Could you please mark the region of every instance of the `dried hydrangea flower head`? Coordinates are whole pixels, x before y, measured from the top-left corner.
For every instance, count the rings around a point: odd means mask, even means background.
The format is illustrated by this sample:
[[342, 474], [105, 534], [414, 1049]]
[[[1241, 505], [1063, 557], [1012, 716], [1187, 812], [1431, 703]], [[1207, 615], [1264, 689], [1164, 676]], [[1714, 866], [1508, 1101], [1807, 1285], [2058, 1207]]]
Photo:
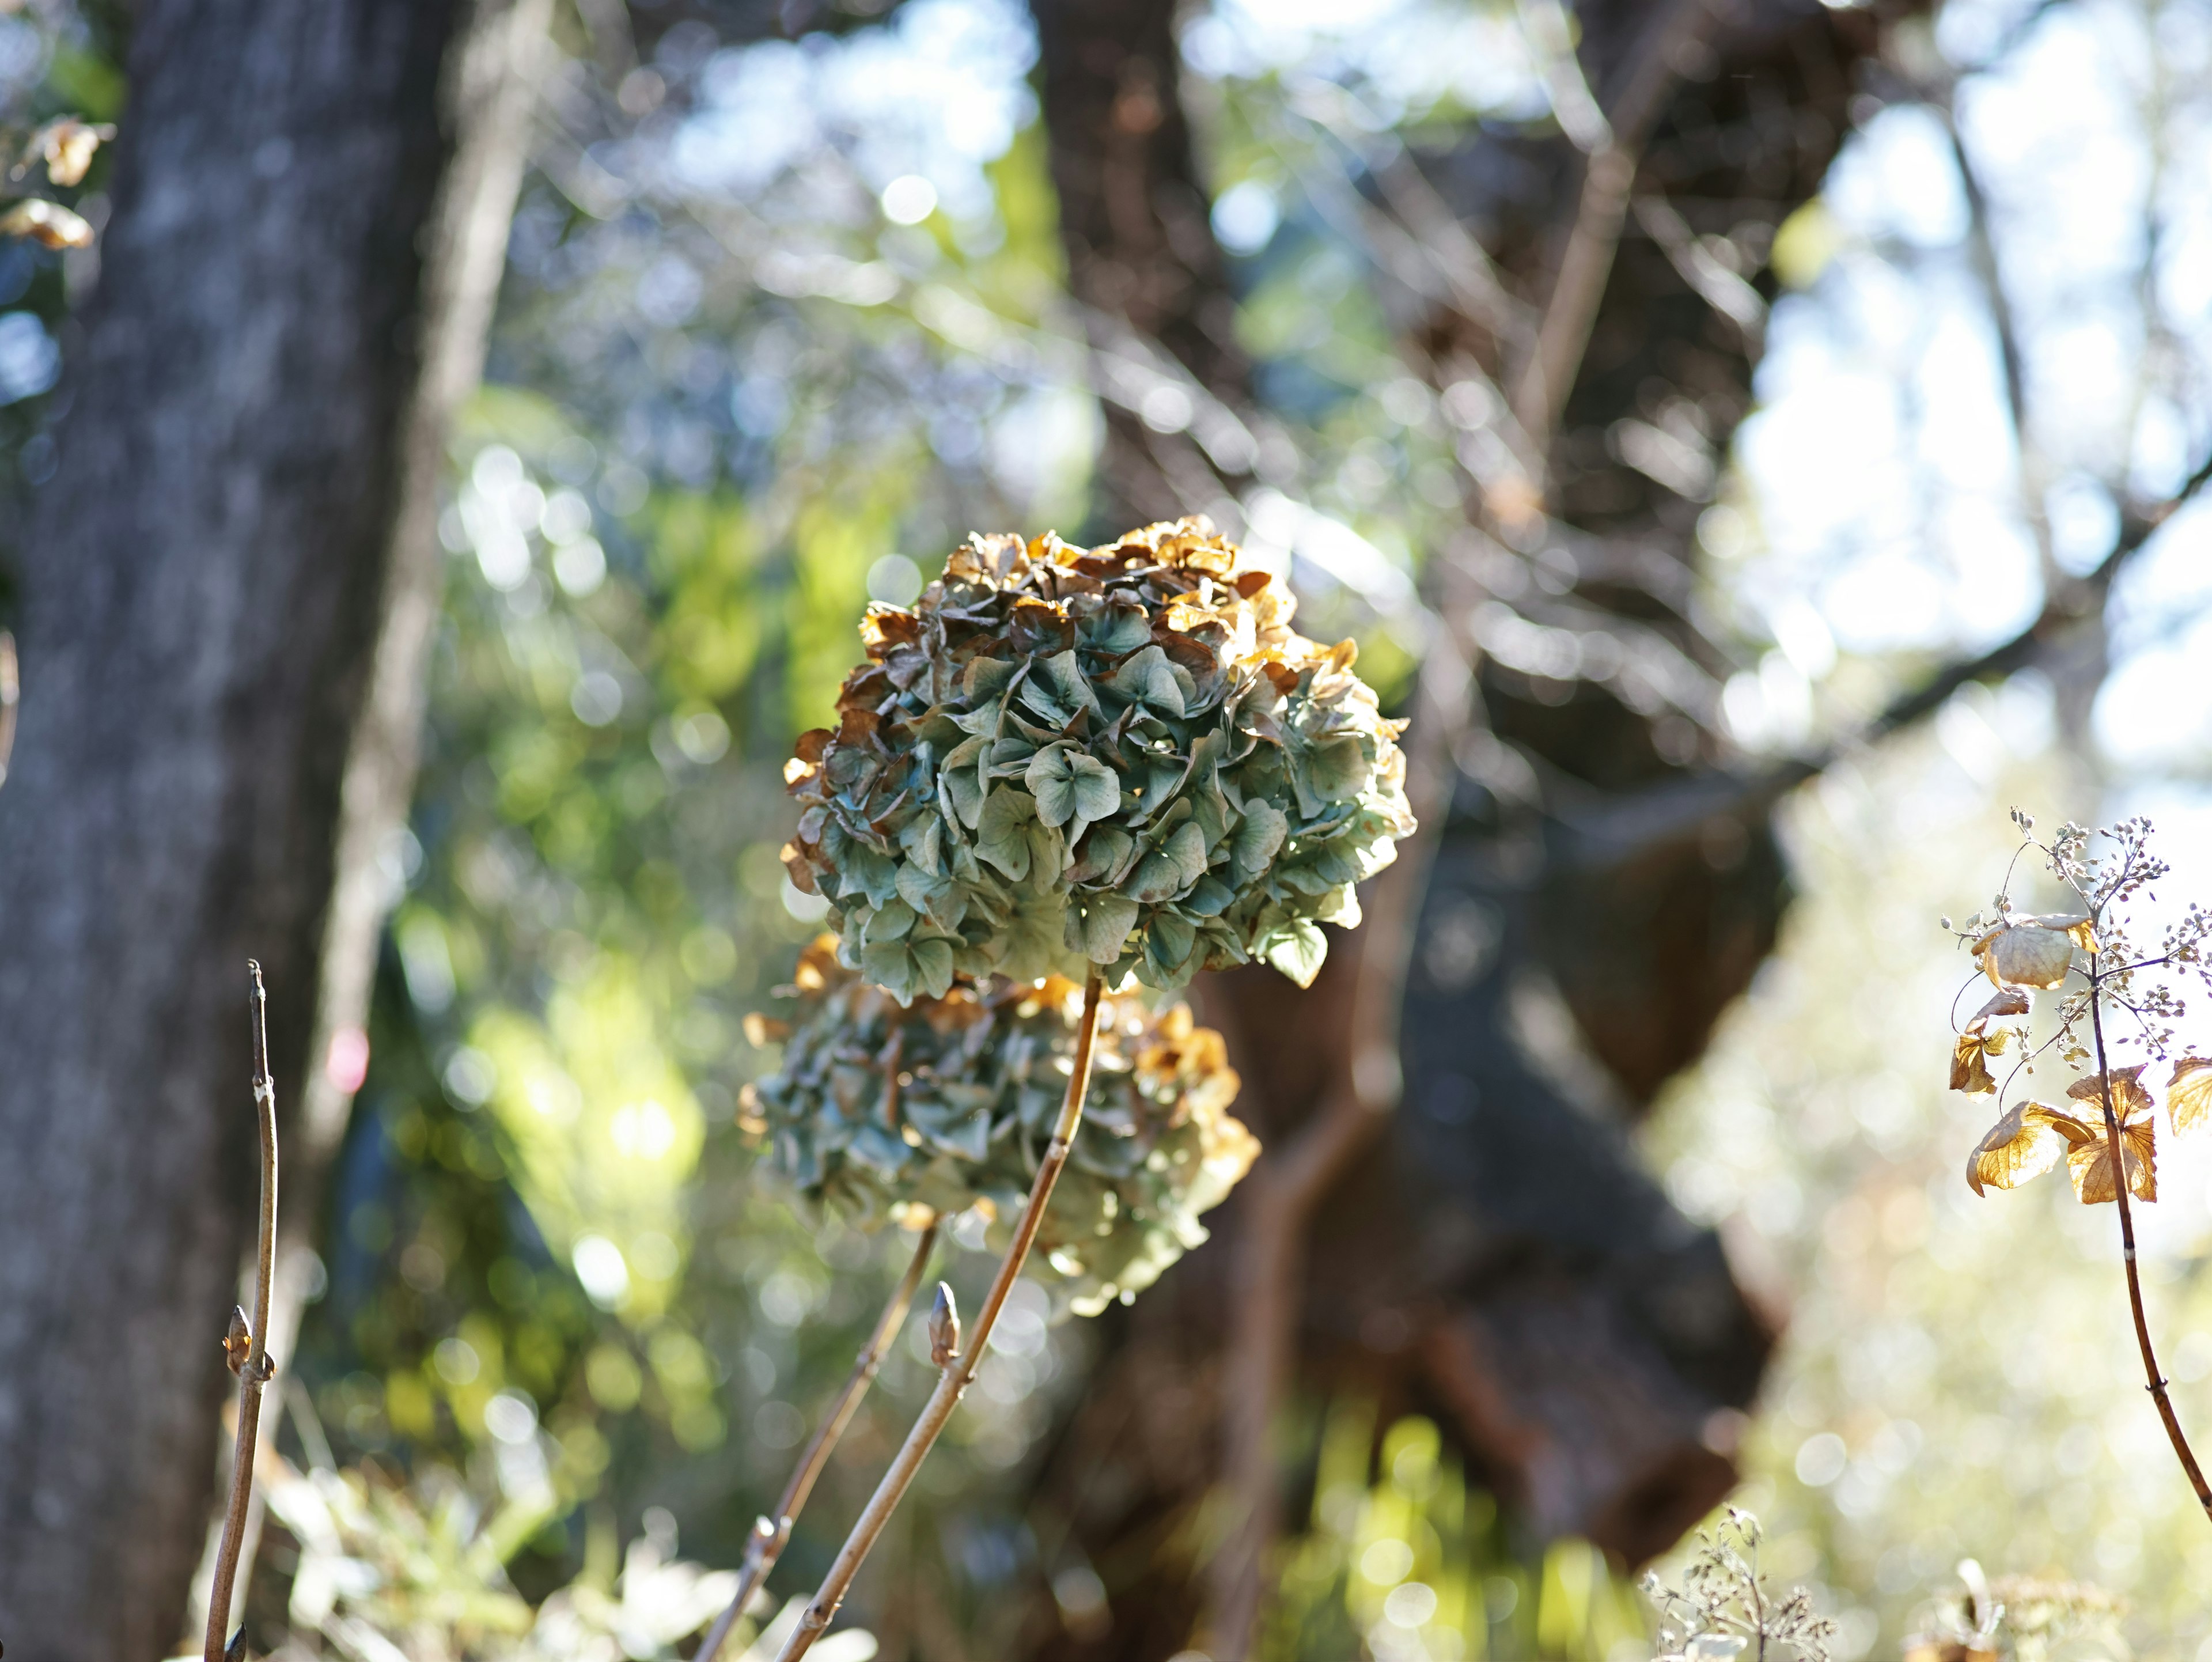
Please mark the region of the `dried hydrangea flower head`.
[[1156, 525], [1091, 551], [1044, 538], [977, 538], [956, 552], [912, 611], [873, 606], [862, 628], [868, 659], [843, 685], [838, 728], [805, 734], [786, 777], [803, 811], [785, 860], [796, 885], [830, 899], [845, 962], [902, 1001], [947, 995], [957, 975], [1025, 981], [1105, 969], [1110, 984], [1178, 988], [1200, 969], [1263, 959], [1305, 985], [1326, 955], [1320, 922], [1357, 923], [1353, 885], [1385, 867], [1412, 828], [1396, 723], [1380, 718], [1374, 692], [1353, 672], [1353, 643], [1324, 647], [1292, 630], [1293, 598], [1200, 519]]
[[[1030, 985], [957, 980], [941, 997], [922, 994], [906, 1008], [838, 964], [833, 937], [824, 935], [803, 954], [793, 994], [799, 1007], [792, 1023], [748, 1022], [756, 1041], [783, 1043], [781, 1067], [744, 1092], [743, 1124], [769, 1136], [771, 1166], [809, 1202], [865, 1227], [981, 1206], [1000, 1230], [1019, 1214], [1061, 1101], [1081, 1006], [1080, 989], [1058, 977]], [[1080, 1314], [1139, 1292], [1206, 1234], [1197, 1219], [1226, 1196], [1259, 1151], [1255, 1139], [1227, 1111], [1239, 1087], [1218, 1033], [1195, 1025], [1180, 1001], [1154, 1013], [1128, 996], [1103, 1001], [1086, 1112], [1030, 1261]]]

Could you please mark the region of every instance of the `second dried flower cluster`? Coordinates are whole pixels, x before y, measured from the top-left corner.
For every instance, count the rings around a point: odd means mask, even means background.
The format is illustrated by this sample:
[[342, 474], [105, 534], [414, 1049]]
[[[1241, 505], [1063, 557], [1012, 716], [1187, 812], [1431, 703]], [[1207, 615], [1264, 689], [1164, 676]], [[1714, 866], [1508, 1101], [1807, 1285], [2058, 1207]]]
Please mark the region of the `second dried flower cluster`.
[[[798, 1009], [790, 1023], [750, 1022], [757, 1041], [782, 1045], [781, 1067], [745, 1092], [743, 1124], [768, 1139], [773, 1167], [811, 1202], [863, 1226], [979, 1208], [1000, 1228], [1018, 1215], [1065, 1092], [1080, 1009], [1080, 989], [1057, 977], [1028, 986], [957, 982], [942, 997], [921, 996], [906, 1007], [838, 964], [834, 937], [823, 936], [804, 953], [792, 989]], [[1107, 999], [1103, 1005], [1086, 1112], [1038, 1240], [1042, 1262], [1074, 1312], [1087, 1315], [1136, 1294], [1206, 1234], [1198, 1218], [1226, 1196], [1259, 1150], [1249, 1131], [1227, 1112], [1239, 1087], [1218, 1033], [1196, 1025], [1182, 1002], [1150, 1013], [1133, 999]]]

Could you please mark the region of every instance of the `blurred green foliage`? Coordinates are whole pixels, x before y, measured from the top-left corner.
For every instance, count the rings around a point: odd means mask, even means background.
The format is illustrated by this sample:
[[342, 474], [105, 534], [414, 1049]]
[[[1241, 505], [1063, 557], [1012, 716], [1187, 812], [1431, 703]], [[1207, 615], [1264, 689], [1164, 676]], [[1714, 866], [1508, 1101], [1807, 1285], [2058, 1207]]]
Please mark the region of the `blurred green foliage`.
[[1444, 1453], [1437, 1424], [1419, 1415], [1397, 1420], [1379, 1433], [1373, 1405], [1346, 1397], [1329, 1403], [1320, 1422], [1311, 1520], [1305, 1532], [1286, 1547], [1278, 1602], [1269, 1614], [1261, 1653], [1273, 1662], [1321, 1662], [1365, 1652], [1381, 1662], [1516, 1662], [1540, 1657], [1566, 1662], [1613, 1662], [1648, 1654], [1649, 1612], [1632, 1586], [1588, 1543], [1568, 1538], [1536, 1549], [1518, 1539], [1492, 1493], [1469, 1483], [1456, 1461]]
[[[687, 27], [669, 30], [650, 68], [670, 100], [640, 117], [599, 75], [578, 16], [562, 13], [562, 64], [515, 228], [489, 380], [457, 434], [427, 761], [410, 837], [387, 853], [395, 912], [375, 990], [370, 1074], [325, 1207], [325, 1292], [312, 1312], [279, 1446], [312, 1475], [273, 1508], [254, 1604], [266, 1631], [349, 1620], [424, 1659], [469, 1622], [551, 1654], [655, 1656], [677, 1636], [611, 1614], [654, 1592], [693, 1599], [673, 1545], [727, 1565], [889, 1288], [904, 1248], [830, 1221], [810, 1226], [755, 1185], [734, 1105], [762, 1062], [738, 1035], [819, 923], [776, 860], [790, 820], [777, 769], [796, 732], [827, 719], [867, 598], [908, 601], [969, 529], [1083, 526], [1098, 426], [1034, 111], [975, 169], [980, 196], [888, 225], [856, 127], [734, 184], [684, 172], [684, 142], [743, 64]], [[2132, 1367], [2107, 1221], [2054, 1191], [1972, 1199], [1956, 1170], [1978, 1129], [1942, 1099], [1941, 1042], [1916, 1050], [1952, 989], [1934, 919], [1996, 849], [2006, 799], [2076, 808], [2098, 786], [2054, 763], [2028, 687], [1963, 709], [2003, 743], [1917, 740], [1875, 764], [1839, 770], [1792, 813], [1803, 901], [1779, 957], [1650, 1137], [1680, 1203], [1727, 1227], [1740, 1275], [1795, 1299], [1791, 1341], [1747, 1446], [1775, 1576], [1815, 1584], [1861, 1657], [1912, 1630], [1957, 1561], [2100, 1579], [2130, 1597], [2151, 1654], [2201, 1655], [2212, 1555], [2167, 1467]], [[1191, 55], [1216, 204], [1242, 192], [1235, 329], [1286, 444], [1269, 482], [1356, 530], [1377, 566], [1297, 559], [1310, 632], [1361, 636], [1363, 671], [1391, 697], [1413, 661], [1375, 608], [1462, 519], [1456, 446], [1481, 442], [1400, 360], [1385, 289], [1342, 230], [1356, 155], [1482, 122], [1543, 119], [1506, 7], [1413, 6], [1405, 29], [1256, 65]], [[1613, 1661], [1643, 1653], [1641, 1608], [1586, 1545], [1533, 1549], [1440, 1449], [1436, 1428], [1345, 1400], [1310, 1409], [1311, 1518], [1285, 1549], [1270, 1657]], [[1090, 1343], [1081, 1325], [1048, 1329], [1042, 1294], [1015, 1302], [979, 1383], [863, 1590], [890, 1644], [950, 1630], [987, 1655], [1010, 1643], [1005, 1592], [1052, 1568], [1009, 1496]], [[15, 376], [0, 383], [0, 626], [22, 491], [52, 473], [52, 382], [92, 259], [0, 244], [0, 319]], [[112, 16], [38, 3], [0, 10], [0, 125], [61, 113], [128, 120]], [[2177, 1160], [2146, 1246], [2186, 1417], [2212, 1378], [2212, 1244], [2190, 1202], [2212, 1175]], [[927, 1385], [926, 1361], [902, 1340], [777, 1577], [778, 1596], [809, 1586]], [[1705, 518], [1717, 574], [1700, 601], [1758, 636], [1757, 502], [1739, 481]], [[1836, 216], [1817, 202], [1783, 228], [1775, 258], [1803, 288], [1838, 254]], [[993, 13], [972, 49], [1012, 82], [1026, 72], [1018, 27]], [[1821, 685], [1823, 708], [1872, 705], [1880, 676], [1849, 659]], [[760, 71], [799, 86], [840, 52], [775, 46]], [[393, 1553], [389, 1575], [356, 1598], [329, 1571]], [[948, 1248], [951, 1278], [980, 1281], [980, 1226]], [[104, 154], [75, 201], [103, 221]]]

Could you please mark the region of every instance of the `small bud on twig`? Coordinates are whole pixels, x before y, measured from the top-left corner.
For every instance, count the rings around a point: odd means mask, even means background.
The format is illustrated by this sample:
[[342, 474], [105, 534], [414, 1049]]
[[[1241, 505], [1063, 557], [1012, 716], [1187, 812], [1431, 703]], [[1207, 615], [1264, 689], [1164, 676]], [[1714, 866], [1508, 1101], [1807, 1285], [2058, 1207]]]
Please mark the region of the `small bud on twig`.
[[228, 1330], [222, 1342], [226, 1355], [226, 1363], [234, 1374], [242, 1375], [251, 1353], [252, 1336], [248, 1320], [242, 1308], [235, 1306]]
[[961, 1336], [960, 1322], [953, 1294], [948, 1285], [941, 1282], [938, 1284], [935, 1300], [928, 1321], [932, 1362], [942, 1369], [958, 1356]]
[[759, 1516], [749, 1532], [741, 1562], [746, 1569], [750, 1570], [759, 1562], [775, 1541], [779, 1532], [775, 1525], [766, 1516]]

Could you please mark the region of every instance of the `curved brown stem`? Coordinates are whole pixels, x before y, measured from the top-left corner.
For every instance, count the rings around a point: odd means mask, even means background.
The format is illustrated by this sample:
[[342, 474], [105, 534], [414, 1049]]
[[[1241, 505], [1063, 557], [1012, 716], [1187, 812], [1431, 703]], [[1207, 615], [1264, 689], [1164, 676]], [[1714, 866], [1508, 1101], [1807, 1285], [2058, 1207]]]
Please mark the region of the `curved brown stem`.
[[1047, 1205], [1079, 1126], [1089, 1082], [1103, 982], [1095, 968], [1087, 979], [1069, 1082], [1061, 1111], [1019, 1221], [963, 1351], [945, 1362], [938, 1385], [845, 1543], [818, 1592], [779, 1655], [778, 1662], [797, 1662], [824, 1633], [869, 1552], [894, 1512], [979, 1367], [988, 1341], [1041, 1227]]
[[933, 1222], [922, 1231], [910, 1263], [858, 1355], [853, 1370], [799, 1460], [772, 1517], [760, 1519], [749, 1540], [736, 1593], [704, 1638], [693, 1662], [713, 1662], [728, 1634], [775, 1567], [818, 1476], [866, 1395], [903, 1321], [934, 1248], [939, 1227]]
[[2095, 953], [2090, 954], [2090, 1014], [2101, 1087], [2100, 1095], [2121, 1232], [2126, 1278], [2135, 1330], [2150, 1391], [2177, 1457], [2203, 1509], [2212, 1518], [2212, 1492], [2182, 1429], [2157, 1361], [2148, 1326], [2141, 1287], [2119, 1119], [2116, 1111], [2100, 1013], [2102, 973]]
[[240, 1378], [233, 1482], [220, 1551], [210, 1595], [204, 1662], [223, 1662], [234, 1586], [248, 1519], [258, 1443], [258, 1415], [264, 1386], [275, 1368], [267, 1351], [277, 1203], [277, 1154], [275, 1093], [268, 1057], [265, 991], [258, 963], [250, 960], [255, 1071], [253, 1091], [258, 1111], [261, 1158], [260, 1209], [254, 1312], [243, 1357], [234, 1351], [230, 1363]]

